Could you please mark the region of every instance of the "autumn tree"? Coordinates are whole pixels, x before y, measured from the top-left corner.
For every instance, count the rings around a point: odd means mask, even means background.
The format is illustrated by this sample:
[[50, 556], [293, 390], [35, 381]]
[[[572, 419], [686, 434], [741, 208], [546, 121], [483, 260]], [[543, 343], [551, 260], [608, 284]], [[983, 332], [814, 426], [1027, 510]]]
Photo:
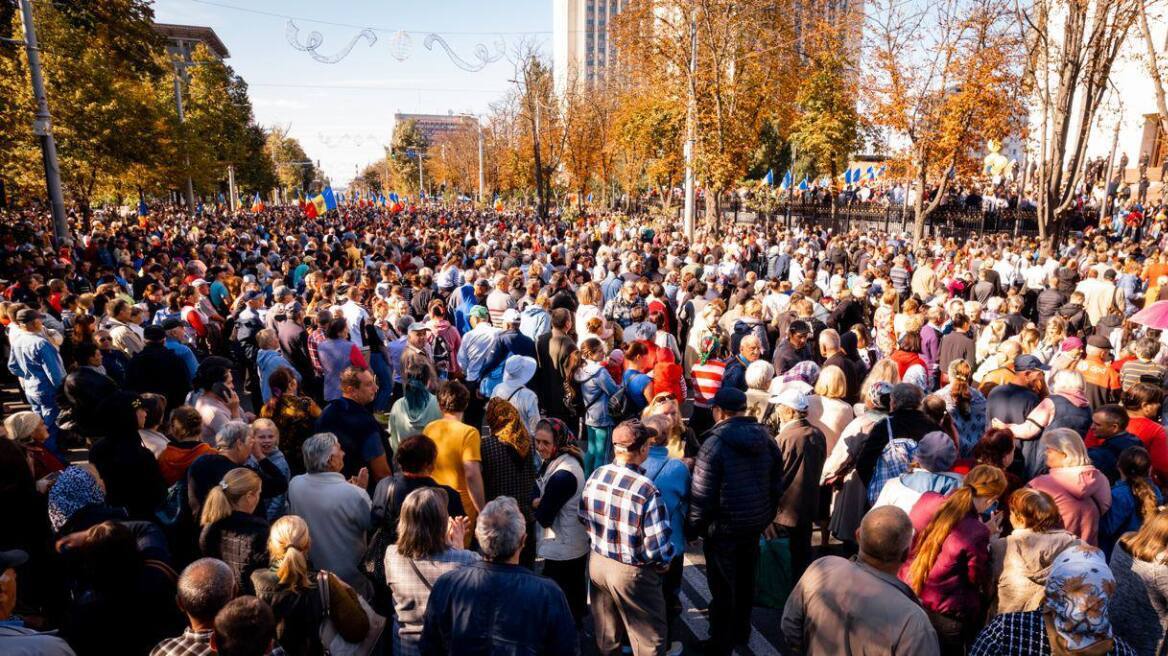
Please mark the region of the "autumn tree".
[[276, 184], [285, 195], [293, 195], [296, 190], [307, 193], [317, 173], [315, 165], [297, 139], [289, 136], [287, 128], [277, 126], [268, 131], [265, 147], [268, 158], [273, 162]]
[[430, 146], [430, 158], [427, 170], [433, 180], [439, 184], [448, 195], [455, 196], [463, 194], [476, 198], [478, 192], [479, 142], [479, 128], [476, 121], [467, 116], [458, 128], [438, 135]]
[[613, 119], [613, 137], [610, 149], [614, 157], [620, 183], [627, 193], [632, 194], [646, 187], [658, 191], [663, 209], [669, 209], [672, 199], [672, 189], [680, 182], [683, 165], [682, 144], [686, 110], [674, 99], [650, 93], [643, 89], [635, 88], [627, 90], [618, 100]]
[[411, 119], [395, 125], [389, 151], [390, 165], [390, 179], [392, 187], [399, 193], [416, 194], [421, 191], [419, 177], [420, 155], [425, 157], [428, 146], [427, 139], [418, 127], [415, 121]]

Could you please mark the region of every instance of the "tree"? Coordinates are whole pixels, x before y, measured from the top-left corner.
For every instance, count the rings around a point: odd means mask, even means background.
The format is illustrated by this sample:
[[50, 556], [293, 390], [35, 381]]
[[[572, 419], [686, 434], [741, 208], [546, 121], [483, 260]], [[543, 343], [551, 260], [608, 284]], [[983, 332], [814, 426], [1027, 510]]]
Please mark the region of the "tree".
[[1072, 205], [1083, 176], [1088, 138], [1101, 102], [1108, 91], [1111, 68], [1130, 29], [1141, 12], [1142, 0], [1035, 0], [1030, 6], [1019, 11], [1027, 49], [1027, 78], [1040, 120], [1038, 132], [1039, 153], [1035, 188], [1038, 204], [1038, 221], [1041, 238], [1045, 238], [1052, 227], [1057, 231], [1060, 221]]
[[976, 171], [977, 144], [986, 139], [1002, 139], [1021, 118], [1015, 96], [1021, 84], [1021, 43], [1015, 26], [1013, 6], [1008, 0], [948, 0], [920, 5], [891, 0], [873, 0], [869, 11], [870, 59], [868, 106], [872, 109], [873, 122], [891, 134], [894, 142], [906, 144], [907, 158], [917, 189], [914, 198], [914, 237], [923, 238], [926, 219], [944, 200], [956, 178]]
[[275, 127], [268, 131], [264, 150], [274, 166], [275, 184], [286, 194], [292, 195], [296, 189], [307, 195], [311, 185], [316, 177], [317, 171], [315, 165], [305, 152], [298, 140], [289, 136], [287, 128]]
[[419, 170], [420, 155], [426, 155], [428, 143], [415, 121], [411, 119], [395, 126], [389, 151], [390, 163], [390, 178], [392, 187], [399, 192], [416, 194], [420, 191]]
[[620, 181], [627, 194], [632, 194], [645, 187], [657, 189], [664, 209], [669, 209], [672, 198], [672, 189], [679, 182], [683, 165], [682, 142], [685, 114], [684, 106], [675, 100], [632, 87], [621, 96], [614, 113], [612, 149], [617, 165]]

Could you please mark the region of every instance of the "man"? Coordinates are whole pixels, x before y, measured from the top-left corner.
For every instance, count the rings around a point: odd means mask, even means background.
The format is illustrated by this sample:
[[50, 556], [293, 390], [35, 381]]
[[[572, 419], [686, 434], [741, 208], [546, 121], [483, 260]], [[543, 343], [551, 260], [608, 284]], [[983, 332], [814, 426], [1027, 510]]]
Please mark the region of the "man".
[[488, 310], [484, 306], [476, 305], [468, 313], [471, 329], [463, 335], [457, 357], [458, 365], [465, 374], [466, 386], [472, 393], [466, 413], [468, 421], [475, 429], [481, 429], [485, 403], [478, 393], [480, 383], [498, 364], [496, 355], [500, 330], [491, 324]]
[[829, 555], [814, 562], [796, 584], [784, 607], [781, 626], [789, 651], [795, 654], [846, 654], [878, 653], [899, 656], [940, 656], [938, 640], [927, 614], [910, 587], [898, 578], [898, 571], [907, 558], [913, 535], [912, 523], [904, 512], [892, 505], [872, 509], [865, 515], [856, 534], [860, 551], [854, 561]]
[[279, 342], [274, 329], [264, 327], [256, 336], [256, 344], [258, 348], [256, 363], [257, 376], [259, 381], [261, 400], [266, 405], [272, 396], [269, 381], [271, 375], [283, 367], [291, 372], [298, 383], [302, 381], [301, 375], [285, 357], [279, 347]]
[[705, 654], [729, 654], [734, 646], [747, 642], [750, 632], [750, 613], [754, 591], [754, 572], [759, 553], [759, 537], [775, 518], [783, 490], [783, 457], [767, 429], [750, 416], [745, 416], [746, 396], [742, 391], [724, 386], [713, 398], [714, 427], [707, 432], [695, 465], [686, 533], [691, 537], [703, 537], [711, 600], [710, 605], [710, 635]]
[[533, 340], [520, 332], [521, 313], [512, 307], [503, 312], [500, 324], [502, 331], [497, 335], [501, 353], [499, 357], [504, 359], [514, 356], [536, 357], [536, 344]]
[[998, 419], [1007, 424], [1022, 423], [1041, 400], [1037, 392], [1045, 383], [1045, 373], [1050, 368], [1033, 355], [1018, 355], [1013, 362], [1013, 374], [1009, 380], [994, 387], [987, 396], [987, 417]]
[[94, 342], [82, 342], [74, 347], [75, 369], [66, 376], [57, 399], [60, 412], [57, 418], [58, 427], [83, 437], [95, 439], [105, 434], [106, 419], [98, 410], [102, 402], [119, 390], [118, 384], [106, 374], [102, 361], [102, 353]]
[[940, 305], [929, 307], [926, 314], [927, 321], [920, 330], [921, 346], [920, 356], [926, 363], [928, 378], [930, 389], [937, 389], [939, 379], [939, 368], [938, 361], [945, 317], [944, 309]]
[[217, 656], [263, 656], [273, 652], [276, 638], [276, 621], [273, 611], [267, 603], [255, 596], [244, 596], [232, 600], [216, 615], [213, 626], [212, 645]]
[[52, 451], [56, 451], [56, 420], [59, 410], [56, 400], [57, 391], [65, 380], [64, 366], [58, 351], [42, 334], [43, 323], [40, 315], [36, 310], [24, 309], [16, 314], [16, 326], [9, 334], [10, 345], [9, 349], [8, 368], [11, 373], [19, 378], [21, 388], [33, 411], [40, 415], [51, 433], [45, 447]]
[[558, 308], [552, 311], [552, 331], [540, 336], [536, 346], [537, 372], [536, 379], [539, 383], [535, 386], [544, 416], [552, 416], [562, 420], [569, 426], [576, 425], [577, 418], [565, 399], [564, 383], [567, 378], [569, 358], [577, 348], [575, 342], [569, 334], [572, 329], [572, 313], [564, 308]]
[[189, 384], [193, 379], [198, 367], [198, 360], [190, 346], [185, 343], [186, 329], [186, 323], [179, 319], [168, 319], [162, 323], [161, 327], [166, 332], [165, 346], [182, 360], [187, 374], [186, 378]]
[[507, 327], [503, 319], [504, 314], [507, 310], [516, 308], [516, 303], [510, 292], [511, 288], [510, 281], [504, 274], [497, 274], [494, 280], [494, 288], [486, 297], [485, 305], [488, 310], [492, 325], [501, 330]]
[[188, 619], [189, 627], [179, 636], [163, 640], [150, 652], [150, 656], [209, 656], [213, 653], [211, 641], [216, 614], [234, 597], [236, 590], [234, 573], [225, 562], [212, 558], [202, 558], [190, 564], [182, 571], [177, 584], [177, 605]]
[[1003, 342], [998, 345], [996, 353], [990, 356], [1000, 365], [983, 375], [978, 388], [984, 395], [988, 395], [994, 387], [1010, 382], [1015, 377], [1015, 361], [1022, 353], [1021, 343], [1017, 340], [1012, 339]]
[[787, 340], [781, 343], [776, 350], [774, 358], [774, 366], [776, 375], [782, 375], [797, 363], [813, 359], [808, 343], [811, 327], [806, 321], [796, 320], [789, 325], [787, 332]]
[[13, 613], [17, 603], [18, 591], [18, 576], [16, 568], [23, 566], [28, 560], [28, 553], [18, 550], [0, 551], [0, 653], [10, 656], [74, 656], [74, 650], [54, 632], [41, 632], [24, 626], [24, 621]]
[[1076, 286], [1076, 291], [1083, 295], [1083, 303], [1091, 325], [1097, 325], [1102, 318], [1107, 315], [1116, 297], [1116, 287], [1113, 281], [1115, 273], [1111, 274], [1110, 279], [1100, 279], [1099, 270], [1090, 267], [1086, 272], [1087, 277]]
[[140, 393], [151, 392], [160, 394], [166, 398], [168, 412], [182, 405], [191, 388], [188, 377], [183, 374], [188, 370], [185, 362], [165, 345], [166, 331], [159, 325], [150, 325], [145, 328], [145, 345], [137, 354], [132, 357], [128, 368], [126, 384], [128, 388]]
[[834, 366], [840, 369], [844, 373], [846, 385], [845, 401], [852, 404], [860, 402], [860, 394], [864, 376], [863, 365], [847, 356], [842, 347], [841, 343], [842, 339], [839, 333], [831, 329], [827, 329], [820, 334], [818, 345], [820, 353], [824, 360], [823, 367]]
[[622, 638], [627, 637], [635, 656], [664, 654], [667, 637], [667, 616], [661, 575], [675, 555], [668, 512], [659, 492], [642, 467], [648, 456], [653, 431], [636, 420], [628, 420], [617, 426], [612, 435], [614, 461], [596, 470], [586, 483], [580, 500], [579, 515], [589, 534], [592, 551], [588, 566], [597, 650], [604, 656], [620, 655]]
[[478, 429], [465, 423], [463, 418], [471, 393], [459, 381], [446, 381], [439, 386], [436, 396], [442, 418], [431, 422], [424, 428], [423, 434], [435, 443], [438, 453], [434, 470], [431, 474], [435, 481], [458, 491], [463, 506], [472, 525], [481, 507], [485, 507], [485, 493], [482, 473], [481, 436]]
[[371, 371], [349, 366], [341, 374], [340, 382], [342, 397], [331, 402], [325, 407], [316, 423], [316, 431], [324, 433], [332, 433], [339, 439], [345, 455], [341, 471], [347, 477], [356, 476], [363, 467], [369, 470], [369, 482], [374, 485], [378, 481], [391, 475], [386, 449], [386, 440], [383, 428], [368, 407], [377, 394], [378, 386], [375, 376]]
[[311, 380], [314, 376], [314, 370], [308, 350], [308, 340], [309, 332], [304, 325], [304, 310], [297, 301], [284, 304], [283, 314], [276, 313], [275, 308], [269, 314], [274, 313], [275, 327], [280, 349], [284, 355], [300, 375], [302, 380]]
[[1143, 447], [1142, 441], [1127, 431], [1129, 416], [1122, 406], [1115, 403], [1098, 407], [1092, 415], [1092, 427], [1095, 438], [1100, 441], [1099, 445], [1088, 449], [1088, 454], [1093, 465], [1108, 477], [1109, 481], [1113, 484], [1119, 480], [1118, 460], [1121, 453], [1126, 449], [1134, 446]]
[[1156, 339], [1145, 337], [1134, 342], [1130, 349], [1136, 359], [1125, 362], [1120, 369], [1121, 388], [1125, 392], [1139, 382], [1148, 382], [1158, 386], [1164, 386], [1168, 369], [1153, 361], [1160, 348], [1160, 343]]
[[144, 348], [144, 341], [130, 325], [130, 318], [133, 305], [124, 299], [120, 298], [112, 301], [109, 308], [108, 329], [113, 340], [113, 346], [125, 352], [127, 356], [132, 357]]
[[976, 345], [971, 332], [971, 320], [965, 313], [958, 313], [953, 316], [951, 322], [952, 330], [942, 337], [936, 363], [941, 376], [946, 376], [950, 364], [955, 360], [962, 359], [966, 361], [972, 369], [976, 367]]
[[774, 399], [781, 427], [776, 440], [782, 457], [783, 491], [773, 529], [782, 528], [789, 537], [793, 577], [797, 579], [811, 562], [812, 523], [819, 516], [820, 478], [826, 457], [826, 441], [822, 432], [807, 421], [808, 402], [805, 394], [798, 389], [788, 388]]
[[1059, 280], [1057, 275], [1050, 275], [1047, 280], [1047, 287], [1037, 294], [1036, 302], [1036, 311], [1038, 320], [1037, 324], [1040, 331], [1044, 332], [1050, 319], [1058, 313], [1059, 308], [1067, 303], [1068, 297], [1058, 289]]
[[526, 537], [525, 520], [515, 500], [504, 496], [493, 500], [483, 508], [474, 531], [484, 560], [449, 572], [435, 581], [427, 603], [420, 643], [421, 654], [453, 654], [486, 655], [504, 651], [529, 653], [573, 655], [579, 653], [577, 632], [564, 594], [553, 581], [536, 575], [518, 564]]
[[363, 467], [356, 476], [347, 479], [342, 473], [346, 456], [337, 437], [330, 433], [318, 433], [305, 441], [302, 449], [306, 473], [294, 477], [288, 485], [289, 514], [300, 515], [308, 525], [311, 535], [310, 558], [315, 567], [332, 572], [351, 586], [368, 600], [373, 593], [372, 584], [359, 567], [366, 548], [366, 533], [371, 525], [372, 504], [366, 489], [369, 482], [368, 470]]
[[360, 348], [364, 346], [364, 325], [369, 321], [369, 314], [361, 304], [361, 288], [355, 285], [347, 289], [347, 300], [341, 307], [341, 313], [349, 327], [350, 340]]
[[1111, 342], [1103, 335], [1091, 335], [1087, 340], [1084, 359], [1077, 364], [1075, 370], [1082, 375], [1084, 383], [1084, 393], [1093, 409], [1097, 409], [1108, 404], [1116, 403], [1120, 400], [1121, 386], [1120, 374], [1111, 365], [1110, 361]]
[[763, 349], [762, 345], [758, 337], [752, 334], [743, 337], [739, 345], [740, 349], [738, 354], [731, 357], [726, 366], [723, 376], [722, 388], [731, 387], [745, 392], [747, 388], [745, 373], [749, 365], [761, 358]]

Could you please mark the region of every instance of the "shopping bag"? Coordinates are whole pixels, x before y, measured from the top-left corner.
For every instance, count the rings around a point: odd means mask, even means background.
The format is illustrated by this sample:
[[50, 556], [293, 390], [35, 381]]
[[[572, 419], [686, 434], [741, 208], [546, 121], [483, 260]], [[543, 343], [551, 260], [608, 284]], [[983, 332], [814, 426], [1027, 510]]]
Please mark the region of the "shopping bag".
[[782, 609], [793, 587], [789, 541], [787, 537], [778, 537], [769, 540], [760, 536], [760, 553], [755, 572], [754, 606]]

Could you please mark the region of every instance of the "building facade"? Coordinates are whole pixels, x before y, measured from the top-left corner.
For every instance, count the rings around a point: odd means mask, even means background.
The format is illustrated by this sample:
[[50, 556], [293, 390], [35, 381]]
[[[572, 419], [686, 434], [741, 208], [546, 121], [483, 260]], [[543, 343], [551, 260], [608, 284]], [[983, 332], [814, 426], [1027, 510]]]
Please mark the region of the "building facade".
[[433, 144], [440, 135], [467, 129], [469, 119], [465, 116], [453, 114], [428, 114], [394, 113], [394, 130], [400, 125], [407, 121], [414, 121], [418, 129], [429, 144]]
[[211, 27], [200, 26], [154, 23], [154, 31], [167, 39], [167, 51], [173, 56], [188, 64], [192, 61], [192, 52], [197, 45], [202, 44], [215, 56], [221, 60], [229, 58], [229, 51]]
[[553, 0], [553, 74], [557, 92], [561, 93], [575, 82], [589, 84], [602, 83], [615, 62], [615, 47], [609, 33], [613, 18], [629, 5], [630, 0]]

